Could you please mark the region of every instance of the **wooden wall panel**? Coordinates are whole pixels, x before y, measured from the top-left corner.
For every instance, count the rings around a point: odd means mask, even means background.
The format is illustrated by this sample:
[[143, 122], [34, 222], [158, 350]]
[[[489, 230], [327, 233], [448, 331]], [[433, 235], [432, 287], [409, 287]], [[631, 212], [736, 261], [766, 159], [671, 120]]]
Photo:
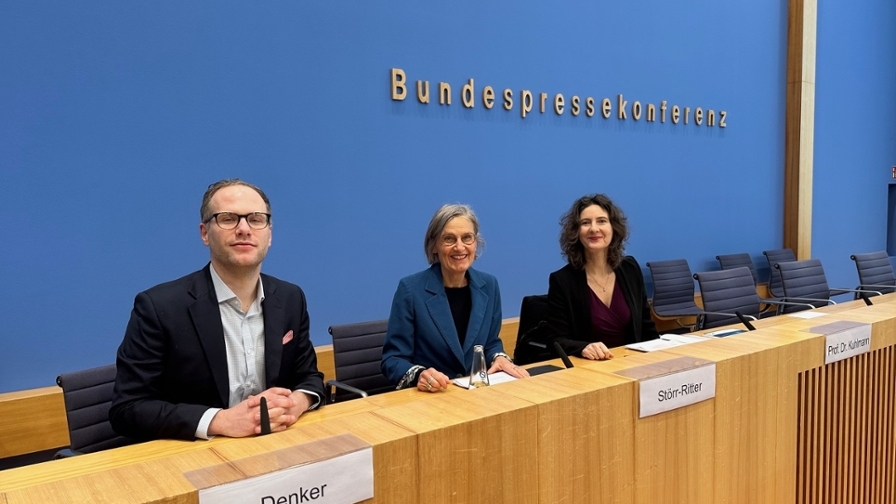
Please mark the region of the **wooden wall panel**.
[[814, 137], [816, 34], [817, 0], [789, 0], [788, 21], [786, 103], [785, 120], [785, 168], [784, 187], [783, 246], [793, 249], [799, 260], [811, 258], [812, 190]]

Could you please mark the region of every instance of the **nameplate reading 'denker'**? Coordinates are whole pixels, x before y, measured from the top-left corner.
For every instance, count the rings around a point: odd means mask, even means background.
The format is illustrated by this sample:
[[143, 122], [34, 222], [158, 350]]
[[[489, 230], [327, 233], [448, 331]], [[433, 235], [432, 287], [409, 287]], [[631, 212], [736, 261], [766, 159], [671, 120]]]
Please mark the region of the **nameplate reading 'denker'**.
[[372, 446], [352, 435], [346, 434], [185, 473], [186, 478], [199, 489], [199, 504], [351, 504], [372, 498], [374, 494]]
[[639, 418], [644, 418], [700, 402], [714, 397], [716, 384], [716, 366], [714, 362], [690, 357], [682, 357], [620, 371], [616, 374], [639, 380]]
[[811, 328], [809, 332], [825, 335], [825, 365], [869, 352], [871, 348], [871, 325], [852, 321], [840, 321]]

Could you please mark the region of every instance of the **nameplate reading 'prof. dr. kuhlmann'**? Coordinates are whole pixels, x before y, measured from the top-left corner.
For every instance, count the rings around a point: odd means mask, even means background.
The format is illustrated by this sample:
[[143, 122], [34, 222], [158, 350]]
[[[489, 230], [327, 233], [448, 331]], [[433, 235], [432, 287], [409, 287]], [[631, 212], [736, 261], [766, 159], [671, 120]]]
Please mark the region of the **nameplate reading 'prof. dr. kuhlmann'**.
[[825, 335], [825, 365], [869, 352], [871, 348], [871, 325], [850, 321], [840, 321], [811, 328], [809, 332]]
[[198, 470], [184, 474], [199, 490], [199, 504], [351, 504], [372, 498], [374, 494], [372, 447], [355, 436], [345, 434]]
[[681, 357], [617, 372], [618, 374], [639, 380], [639, 419], [697, 403], [715, 397], [716, 366], [713, 362], [691, 357]]

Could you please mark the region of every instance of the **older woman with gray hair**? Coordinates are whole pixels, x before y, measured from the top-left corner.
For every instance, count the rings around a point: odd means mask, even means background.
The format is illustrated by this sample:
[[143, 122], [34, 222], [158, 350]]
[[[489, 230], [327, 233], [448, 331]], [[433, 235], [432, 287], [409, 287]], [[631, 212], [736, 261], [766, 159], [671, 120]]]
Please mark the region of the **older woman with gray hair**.
[[471, 267], [480, 252], [484, 241], [479, 232], [478, 218], [468, 205], [449, 204], [441, 207], [432, 218], [425, 235], [424, 251], [431, 267], [401, 280], [394, 296], [383, 351], [381, 367], [385, 376], [400, 388], [413, 387], [426, 392], [436, 392], [447, 388], [451, 378], [468, 375], [471, 368], [474, 345], [483, 345], [490, 372], [503, 371], [518, 378], [529, 376], [525, 370], [514, 365], [505, 353], [499, 335], [502, 319], [500, 294], [496, 278]]

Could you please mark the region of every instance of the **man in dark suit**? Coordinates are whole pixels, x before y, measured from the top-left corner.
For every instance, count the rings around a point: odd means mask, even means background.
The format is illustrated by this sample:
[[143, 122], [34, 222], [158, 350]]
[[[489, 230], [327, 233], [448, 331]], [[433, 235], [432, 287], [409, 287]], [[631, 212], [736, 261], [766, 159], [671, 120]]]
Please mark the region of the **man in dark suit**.
[[304, 294], [299, 287], [261, 273], [261, 266], [271, 242], [271, 217], [269, 200], [258, 187], [233, 178], [212, 184], [204, 195], [201, 210], [200, 236], [210, 251], [211, 261], [204, 269], [138, 294], [117, 358], [117, 374], [109, 420], [118, 434], [137, 439], [175, 438], [180, 439], [208, 438], [217, 435], [241, 437], [261, 432], [260, 396], [266, 397], [272, 431], [283, 430], [296, 421], [302, 413], [321, 404], [323, 384], [309, 336], [309, 321]]

